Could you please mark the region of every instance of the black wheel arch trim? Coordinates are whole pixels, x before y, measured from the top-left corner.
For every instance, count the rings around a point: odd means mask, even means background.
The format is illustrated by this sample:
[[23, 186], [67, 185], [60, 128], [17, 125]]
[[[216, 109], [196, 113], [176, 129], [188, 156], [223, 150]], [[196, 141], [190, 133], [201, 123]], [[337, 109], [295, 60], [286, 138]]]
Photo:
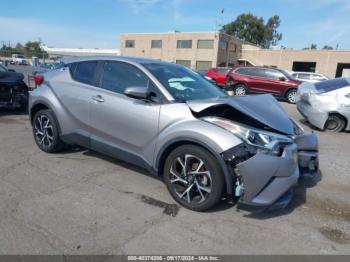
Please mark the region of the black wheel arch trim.
[[293, 90], [295, 90], [297, 92], [298, 91], [298, 87], [293, 88], [293, 87], [287, 89], [286, 90], [283, 94], [283, 96], [285, 99], [288, 93], [289, 92]]
[[33, 115], [33, 108], [34, 108], [39, 105], [43, 105], [44, 106], [48, 109], [52, 110], [51, 108], [46, 102], [42, 101], [38, 101], [33, 104], [31, 106], [29, 110], [30, 123], [31, 121], [31, 124], [35, 115], [35, 112]]
[[337, 115], [341, 117], [345, 121], [345, 125], [344, 129], [345, 128], [348, 126], [350, 119], [349, 119], [346, 117], [341, 113], [337, 111], [331, 111], [329, 112], [328, 113], [328, 117], [326, 122], [325, 123], [324, 129], [326, 128], [326, 124], [328, 120], [328, 118], [332, 115]]
[[188, 137], [182, 137], [184, 138], [173, 139], [164, 144], [159, 151], [159, 154], [156, 156], [155, 167], [154, 169], [157, 175], [160, 176], [162, 171], [160, 168], [163, 163], [165, 160], [167, 155], [164, 155], [165, 153], [175, 145], [178, 144], [195, 144], [203, 148], [213, 155], [218, 162], [223, 172], [225, 181], [226, 189], [226, 191], [228, 195], [232, 195], [233, 193], [233, 175], [229, 173], [229, 168], [220, 154], [218, 154], [206, 144], [196, 139]]
[[58, 120], [54, 111], [53, 110], [46, 102], [42, 101], [38, 101], [31, 105], [31, 106], [29, 110], [30, 123], [33, 124], [33, 119], [36, 113], [40, 111], [40, 110], [33, 114], [32, 112], [33, 108], [34, 108], [39, 105], [42, 105], [46, 107], [46, 110], [51, 110], [53, 112], [53, 116], [56, 122], [58, 129], [60, 137], [62, 132], [61, 129], [60, 124]]

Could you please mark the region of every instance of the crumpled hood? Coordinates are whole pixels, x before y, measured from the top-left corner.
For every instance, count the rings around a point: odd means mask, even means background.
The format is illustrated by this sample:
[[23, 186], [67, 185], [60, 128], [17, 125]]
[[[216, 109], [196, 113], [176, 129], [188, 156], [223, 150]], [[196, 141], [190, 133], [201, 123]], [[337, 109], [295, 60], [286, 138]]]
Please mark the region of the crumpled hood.
[[25, 76], [21, 73], [15, 72], [0, 72], [0, 84], [15, 84], [20, 82], [23, 81], [24, 77]]
[[187, 103], [191, 110], [197, 113], [214, 106], [223, 105], [227, 105], [231, 106], [242, 113], [271, 128], [285, 134], [290, 135], [294, 135], [293, 129], [293, 125], [289, 118], [287, 113], [273, 96], [268, 94], [258, 95], [245, 96], [239, 97], [221, 98], [210, 100], [198, 100], [188, 101]]

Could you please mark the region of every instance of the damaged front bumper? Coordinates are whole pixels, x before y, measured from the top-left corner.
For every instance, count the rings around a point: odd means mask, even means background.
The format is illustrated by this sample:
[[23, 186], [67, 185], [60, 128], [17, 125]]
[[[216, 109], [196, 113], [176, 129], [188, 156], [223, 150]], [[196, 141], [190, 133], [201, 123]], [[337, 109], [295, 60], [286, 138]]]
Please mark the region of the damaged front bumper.
[[24, 83], [12, 86], [1, 86], [0, 89], [0, 108], [5, 108], [9, 109], [20, 108], [27, 105], [28, 103], [28, 97], [29, 97], [28, 93], [28, 89]]
[[293, 197], [293, 188], [300, 180], [309, 184], [315, 184], [319, 180], [318, 157], [318, 143], [316, 135], [312, 133], [311, 134], [303, 135], [297, 137], [294, 144], [286, 146], [281, 156], [277, 156], [260, 153], [257, 154], [247, 160], [236, 165], [235, 171], [236, 175], [241, 182], [243, 190], [238, 203], [238, 208], [254, 212], [268, 210], [273, 210], [285, 208], [289, 204]]

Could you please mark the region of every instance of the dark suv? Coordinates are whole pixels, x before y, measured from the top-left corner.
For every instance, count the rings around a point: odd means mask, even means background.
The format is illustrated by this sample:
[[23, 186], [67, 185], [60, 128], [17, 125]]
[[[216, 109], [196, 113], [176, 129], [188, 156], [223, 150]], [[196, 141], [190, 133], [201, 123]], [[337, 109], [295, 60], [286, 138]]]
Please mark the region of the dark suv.
[[250, 93], [268, 93], [282, 97], [287, 99], [289, 103], [296, 103], [296, 95], [297, 89], [301, 82], [295, 79], [290, 75], [286, 71], [278, 69], [265, 67], [236, 67], [231, 70], [227, 76], [226, 81], [227, 88], [232, 90], [234, 94], [240, 96], [245, 95], [249, 92]]

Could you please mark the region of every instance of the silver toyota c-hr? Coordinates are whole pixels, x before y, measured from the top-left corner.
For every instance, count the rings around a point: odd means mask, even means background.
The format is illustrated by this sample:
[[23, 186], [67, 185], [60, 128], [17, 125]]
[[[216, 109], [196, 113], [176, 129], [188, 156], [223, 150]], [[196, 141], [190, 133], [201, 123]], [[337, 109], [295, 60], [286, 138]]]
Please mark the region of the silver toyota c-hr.
[[238, 207], [242, 209], [257, 210], [284, 208], [292, 198], [292, 189], [302, 177], [313, 180], [318, 176], [318, 143], [315, 134], [305, 134], [298, 123], [289, 118], [285, 111], [271, 95], [262, 95], [238, 97], [228, 97], [216, 87], [196, 73], [180, 65], [148, 59], [124, 57], [91, 57], [75, 59], [65, 63], [61, 68], [35, 77], [37, 87], [30, 95], [30, 116], [35, 142], [41, 150], [50, 153], [59, 152], [66, 145], [73, 144], [106, 154], [142, 167], [163, 178], [170, 193], [177, 202], [192, 210], [203, 211], [211, 208], [224, 198], [229, 200], [238, 199]]

